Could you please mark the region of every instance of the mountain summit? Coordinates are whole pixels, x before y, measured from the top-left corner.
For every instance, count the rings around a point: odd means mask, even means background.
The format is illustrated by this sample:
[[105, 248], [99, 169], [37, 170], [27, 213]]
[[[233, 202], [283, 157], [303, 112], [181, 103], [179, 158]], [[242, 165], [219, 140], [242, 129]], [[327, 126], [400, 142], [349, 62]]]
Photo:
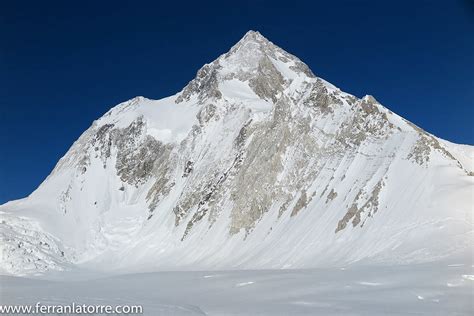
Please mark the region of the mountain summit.
[[0, 205], [2, 250], [1, 268], [4, 273], [21, 274], [83, 267], [119, 271], [181, 269], [289, 268], [343, 265], [363, 260], [374, 262], [424, 262], [446, 257], [470, 255], [472, 240], [472, 195], [473, 184], [472, 147], [453, 144], [439, 139], [393, 113], [370, 96], [360, 99], [342, 91], [315, 75], [302, 61], [273, 44], [257, 32], [250, 31], [227, 53], [201, 68], [194, 79], [176, 95], [156, 101], [138, 97], [118, 105], [92, 124], [72, 146], [45, 181], [28, 198]]
[[189, 83], [177, 99], [178, 103], [184, 100], [189, 100], [192, 95], [196, 95], [202, 101], [209, 97], [221, 97], [222, 91], [218, 88], [234, 90], [235, 82], [246, 82], [256, 95], [265, 100], [270, 100], [274, 102], [287, 90], [292, 88], [289, 92], [293, 93], [297, 87], [302, 88], [299, 84], [315, 77], [308, 67], [296, 57], [286, 52], [273, 44], [259, 33], [254, 31], [249, 31], [229, 52], [221, 56], [213, 62], [202, 67], [198, 72], [196, 78]]

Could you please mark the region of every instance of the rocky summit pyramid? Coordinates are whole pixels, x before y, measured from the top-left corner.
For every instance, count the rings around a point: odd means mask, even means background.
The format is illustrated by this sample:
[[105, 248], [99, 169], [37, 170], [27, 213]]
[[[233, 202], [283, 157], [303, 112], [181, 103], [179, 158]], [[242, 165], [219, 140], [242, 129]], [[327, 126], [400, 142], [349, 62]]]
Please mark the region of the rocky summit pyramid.
[[472, 255], [473, 229], [473, 147], [453, 144], [431, 135], [387, 109], [369, 95], [360, 99], [342, 91], [314, 74], [302, 61], [273, 44], [257, 32], [250, 31], [225, 54], [200, 69], [194, 79], [176, 95], [159, 100], [137, 97], [116, 106], [91, 125], [72, 146], [45, 181], [27, 198], [7, 203], [0, 207], [1, 225], [1, 269], [3, 273], [24, 274], [83, 267], [113, 271], [191, 270], [249, 268], [307, 268], [332, 265], [344, 265], [360, 261], [400, 263], [432, 261], [451, 256]]

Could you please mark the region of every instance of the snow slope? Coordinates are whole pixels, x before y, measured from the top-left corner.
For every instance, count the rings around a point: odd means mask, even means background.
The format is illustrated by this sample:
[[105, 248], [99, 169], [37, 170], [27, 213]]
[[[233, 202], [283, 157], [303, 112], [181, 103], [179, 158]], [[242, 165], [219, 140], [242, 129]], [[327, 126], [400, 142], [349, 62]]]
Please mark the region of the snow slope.
[[340, 90], [317, 76], [299, 59], [271, 43], [257, 32], [250, 31], [230, 51], [199, 70], [196, 77], [179, 94], [157, 101], [139, 97], [117, 105], [94, 123], [73, 145], [46, 180], [29, 197], [0, 206], [1, 272], [15, 275], [36, 274], [51, 270], [70, 270], [76, 267], [116, 272], [180, 270], [314, 268], [360, 262], [401, 264], [430, 262], [448, 258], [472, 258], [474, 177], [472, 171], [472, 146], [462, 146], [442, 141], [393, 113], [370, 96], [359, 99]]

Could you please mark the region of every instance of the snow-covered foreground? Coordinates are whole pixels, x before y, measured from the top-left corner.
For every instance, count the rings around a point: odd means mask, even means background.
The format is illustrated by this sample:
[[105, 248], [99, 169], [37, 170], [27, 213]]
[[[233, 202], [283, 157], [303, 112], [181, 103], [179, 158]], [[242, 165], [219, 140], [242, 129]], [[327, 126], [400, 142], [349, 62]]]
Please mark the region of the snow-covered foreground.
[[52, 281], [5, 276], [1, 276], [1, 304], [35, 304], [38, 300], [45, 304], [72, 304], [142, 305], [145, 315], [312, 315], [420, 315], [473, 315], [474, 274], [472, 260], [463, 260], [465, 264], [458, 261], [413, 265], [383, 266], [364, 265], [323, 269], [299, 270], [224, 271], [202, 272], [160, 272], [122, 275], [103, 278], [81, 276], [71, 275], [68, 281]]

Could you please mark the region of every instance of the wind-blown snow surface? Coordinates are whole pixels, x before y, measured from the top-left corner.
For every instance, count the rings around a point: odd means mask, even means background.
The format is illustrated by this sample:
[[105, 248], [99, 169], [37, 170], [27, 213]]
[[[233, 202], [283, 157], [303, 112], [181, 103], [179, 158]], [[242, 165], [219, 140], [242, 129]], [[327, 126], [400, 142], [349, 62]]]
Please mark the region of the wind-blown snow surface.
[[116, 273], [181, 270], [270, 269], [290, 269], [341, 266], [359, 262], [375, 264], [415, 264], [462, 257], [467, 267], [472, 263], [473, 216], [474, 176], [472, 158], [473, 147], [453, 144], [436, 138], [390, 111], [370, 96], [359, 99], [340, 90], [317, 76], [300, 60], [271, 43], [257, 32], [251, 31], [228, 52], [199, 70], [196, 77], [179, 94], [157, 101], [139, 97], [118, 105], [92, 124], [58, 163], [52, 173], [29, 197], [0, 206], [1, 270], [4, 274], [35, 275], [49, 271], [81, 268]]
[[145, 315], [421, 315], [472, 315], [473, 307], [472, 294], [474, 290], [472, 268], [453, 261], [415, 265], [381, 266], [364, 265], [338, 268], [284, 270], [175, 272], [158, 272], [105, 277], [89, 280], [46, 281], [11, 277], [0, 277], [1, 304], [29, 304], [34, 306], [38, 302], [47, 305], [71, 304], [110, 305], [141, 305]]

